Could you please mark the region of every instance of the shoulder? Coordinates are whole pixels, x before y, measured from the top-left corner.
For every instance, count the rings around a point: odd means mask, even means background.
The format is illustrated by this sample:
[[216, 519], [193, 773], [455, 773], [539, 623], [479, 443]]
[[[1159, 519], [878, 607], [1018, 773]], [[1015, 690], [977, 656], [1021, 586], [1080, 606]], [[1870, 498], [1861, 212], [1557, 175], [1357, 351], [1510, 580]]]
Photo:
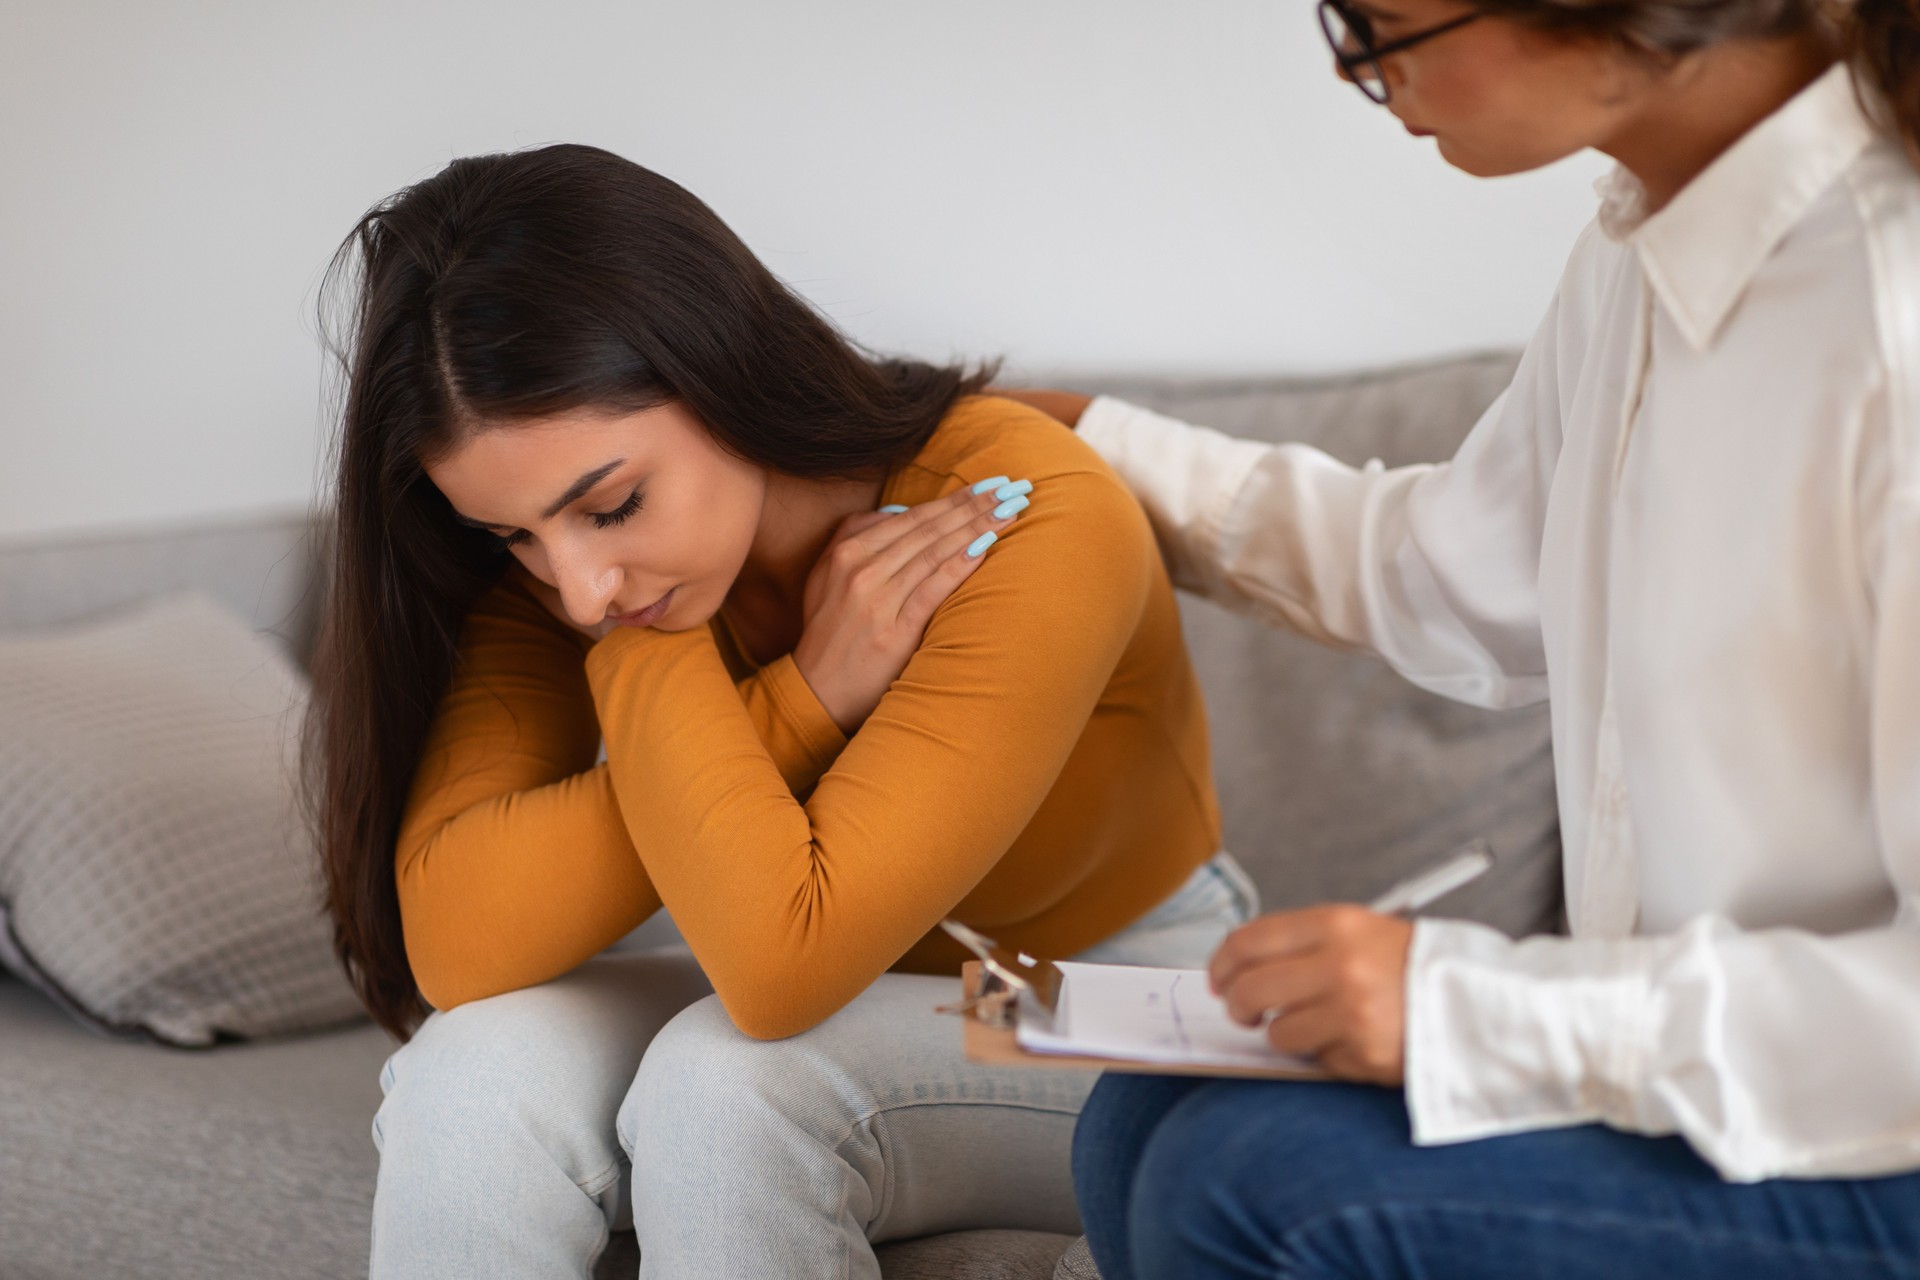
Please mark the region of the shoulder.
[[1107, 594], [1129, 611], [1162, 570], [1152, 530], [1140, 505], [1109, 465], [1069, 429], [1038, 410], [997, 397], [975, 396], [958, 402], [920, 453], [888, 482], [887, 500], [910, 505], [934, 500], [961, 487], [1000, 476], [1033, 483], [1030, 506], [1004, 530], [986, 565], [957, 595], [1022, 585], [1067, 600]]
[[1035, 514], [1043, 501], [1058, 511], [1068, 504], [1082, 521], [1098, 521], [1105, 531], [1116, 536], [1138, 537], [1151, 545], [1151, 530], [1136, 500], [1106, 461], [1071, 430], [1041, 411], [1004, 398], [981, 395], [966, 397], [956, 403], [915, 458], [899, 471], [887, 488], [891, 500], [910, 504], [932, 500], [965, 485], [1000, 476], [1033, 482]]
[[1077, 476], [1086, 487], [1108, 488], [1125, 495], [1125, 485], [1099, 454], [1073, 431], [1039, 410], [999, 397], [978, 394], [957, 401], [923, 448], [901, 471], [911, 474], [917, 489], [936, 483], [943, 492], [999, 475], [1040, 481]]
[[1607, 234], [1602, 217], [1597, 215], [1582, 228], [1569, 252], [1557, 284], [1556, 295], [1562, 309], [1589, 323], [1596, 322], [1602, 302], [1623, 278], [1637, 269], [1634, 253], [1628, 244]]

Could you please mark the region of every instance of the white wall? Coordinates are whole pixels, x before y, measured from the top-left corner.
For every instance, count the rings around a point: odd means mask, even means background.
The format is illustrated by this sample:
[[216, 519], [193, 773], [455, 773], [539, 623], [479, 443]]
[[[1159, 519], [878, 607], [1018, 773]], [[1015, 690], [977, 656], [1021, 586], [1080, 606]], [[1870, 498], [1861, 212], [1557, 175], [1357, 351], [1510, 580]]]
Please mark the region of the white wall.
[[308, 501], [322, 432], [312, 293], [328, 255], [365, 205], [459, 154], [571, 139], [607, 146], [677, 178], [711, 202], [778, 271], [868, 343], [928, 355], [1005, 353], [1026, 370], [1288, 371], [1358, 366], [1525, 340], [1575, 232], [1592, 210], [1590, 157], [1522, 178], [1484, 184], [1458, 175], [1330, 74], [1307, 0], [483, 0], [0, 0], [0, 536], [233, 515]]

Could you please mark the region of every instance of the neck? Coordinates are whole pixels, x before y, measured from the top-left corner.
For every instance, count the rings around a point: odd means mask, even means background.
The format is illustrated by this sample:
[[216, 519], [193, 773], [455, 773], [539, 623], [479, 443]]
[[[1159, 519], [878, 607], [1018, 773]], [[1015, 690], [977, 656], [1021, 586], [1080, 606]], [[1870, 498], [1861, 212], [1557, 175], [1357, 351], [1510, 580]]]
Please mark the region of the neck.
[[1778, 40], [1723, 42], [1684, 58], [1651, 87], [1645, 104], [1614, 137], [1599, 147], [1634, 175], [1646, 190], [1648, 214], [1658, 211], [1739, 138], [1817, 79], [1835, 61], [1834, 49], [1824, 33], [1812, 28]]
[[760, 522], [744, 564], [728, 596], [728, 604], [737, 612], [764, 619], [784, 618], [797, 625], [801, 617], [806, 580], [842, 520], [851, 515], [876, 509], [882, 487], [879, 480], [814, 480], [770, 474]]

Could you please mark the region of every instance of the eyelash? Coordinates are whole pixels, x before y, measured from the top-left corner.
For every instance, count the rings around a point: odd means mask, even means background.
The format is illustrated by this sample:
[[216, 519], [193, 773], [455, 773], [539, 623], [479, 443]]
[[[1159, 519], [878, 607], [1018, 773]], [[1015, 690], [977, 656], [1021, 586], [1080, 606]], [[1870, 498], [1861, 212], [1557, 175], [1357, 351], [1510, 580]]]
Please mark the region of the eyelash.
[[[621, 525], [643, 507], [643, 496], [641, 490], [635, 489], [617, 509], [604, 513], [587, 513], [599, 530]], [[529, 536], [525, 530], [518, 530], [507, 536], [489, 534], [500, 550], [507, 550], [525, 541]]]
[[643, 500], [641, 490], [635, 489], [621, 506], [609, 513], [589, 513], [596, 527], [602, 529], [613, 527], [623, 523], [642, 508]]

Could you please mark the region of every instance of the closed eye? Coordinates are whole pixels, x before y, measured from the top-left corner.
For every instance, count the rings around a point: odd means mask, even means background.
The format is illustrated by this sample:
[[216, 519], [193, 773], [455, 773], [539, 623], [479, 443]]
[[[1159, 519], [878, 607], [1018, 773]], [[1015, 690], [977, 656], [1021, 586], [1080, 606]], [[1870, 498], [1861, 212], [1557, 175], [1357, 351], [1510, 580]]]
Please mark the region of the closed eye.
[[642, 508], [643, 496], [641, 489], [635, 489], [619, 507], [608, 513], [588, 513], [596, 527], [603, 529], [616, 526], [623, 523]]
[[[586, 513], [598, 529], [604, 529], [620, 525], [640, 510], [643, 505], [643, 492], [636, 488], [620, 506], [612, 511], [603, 513]], [[494, 533], [489, 530], [487, 534], [498, 550], [506, 550], [521, 544], [529, 539], [530, 535], [526, 530], [517, 530], [505, 535]]]

